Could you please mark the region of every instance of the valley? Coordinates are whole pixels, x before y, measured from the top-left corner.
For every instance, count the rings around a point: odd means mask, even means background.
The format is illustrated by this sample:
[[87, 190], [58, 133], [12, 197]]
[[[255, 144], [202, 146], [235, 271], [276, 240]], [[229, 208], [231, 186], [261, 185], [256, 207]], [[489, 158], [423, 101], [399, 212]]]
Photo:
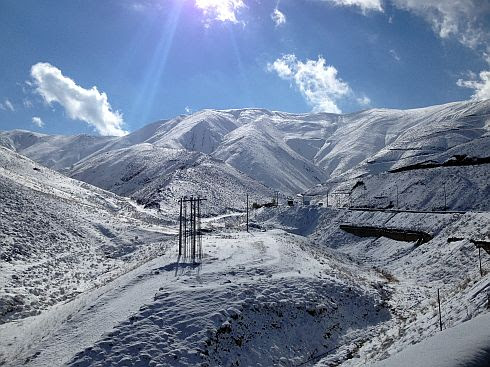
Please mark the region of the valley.
[[[490, 167], [490, 101], [459, 102], [413, 110], [370, 110], [344, 115], [322, 113], [294, 114], [256, 109], [208, 110], [153, 123], [123, 137], [77, 136], [54, 136], [19, 130], [0, 132], [0, 267], [0, 366], [103, 366], [109, 365], [234, 366], [341, 366], [390, 365], [390, 359], [408, 365], [414, 353], [424, 357], [425, 345], [449, 343], [455, 354], [484, 363], [489, 359], [490, 253], [476, 244], [490, 241]], [[197, 265], [177, 255], [179, 199], [184, 196], [206, 197], [202, 219], [204, 257]], [[453, 330], [466, 330], [471, 322], [478, 338], [455, 339]], [[250, 231], [246, 231], [247, 194], [249, 198]], [[444, 361], [445, 353], [426, 356]]]

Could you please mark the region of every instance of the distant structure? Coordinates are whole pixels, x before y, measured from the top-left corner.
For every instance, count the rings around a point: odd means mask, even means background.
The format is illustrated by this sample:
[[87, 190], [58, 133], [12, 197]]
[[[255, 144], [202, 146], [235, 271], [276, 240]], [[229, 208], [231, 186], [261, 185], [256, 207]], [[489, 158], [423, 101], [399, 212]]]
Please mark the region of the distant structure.
[[297, 194], [297, 196], [301, 198], [303, 207], [304, 206], [309, 206], [311, 203], [311, 196], [313, 195], [308, 195], [305, 193]]
[[272, 204], [273, 202], [275, 207], [277, 207], [279, 204], [279, 191], [275, 191], [274, 194], [274, 198], [273, 196]]
[[351, 206], [350, 204], [351, 198], [351, 193], [346, 191], [339, 191], [335, 192], [332, 192], [326, 195], [330, 195], [333, 199], [332, 206], [342, 207]]
[[198, 197], [187, 197], [185, 196], [179, 199], [180, 208], [179, 223], [179, 257], [182, 256], [187, 259], [191, 259], [194, 264], [196, 259], [200, 261], [202, 258], [202, 241], [201, 218], [201, 202], [205, 201], [206, 199]]

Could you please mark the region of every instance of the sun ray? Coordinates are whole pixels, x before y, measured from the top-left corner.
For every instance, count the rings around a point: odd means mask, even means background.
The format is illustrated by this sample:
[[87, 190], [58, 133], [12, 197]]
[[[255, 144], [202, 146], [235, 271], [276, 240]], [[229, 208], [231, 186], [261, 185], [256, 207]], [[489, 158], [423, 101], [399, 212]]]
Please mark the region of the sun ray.
[[182, 2], [176, 2], [170, 11], [169, 15], [169, 19], [161, 33], [161, 38], [156, 47], [150, 62], [146, 70], [145, 77], [138, 95], [138, 97], [133, 105], [133, 111], [142, 111], [144, 112], [137, 117], [140, 122], [146, 122], [152, 106], [153, 106], [156, 95], [160, 86], [161, 79], [165, 69], [169, 54], [174, 38], [176, 29], [179, 22], [181, 12], [183, 6]]
[[228, 26], [228, 28], [233, 49], [236, 59], [241, 83], [244, 89], [249, 105], [250, 103], [255, 107], [255, 100], [251, 91], [249, 79], [246, 72], [239, 47], [234, 33], [232, 28]]

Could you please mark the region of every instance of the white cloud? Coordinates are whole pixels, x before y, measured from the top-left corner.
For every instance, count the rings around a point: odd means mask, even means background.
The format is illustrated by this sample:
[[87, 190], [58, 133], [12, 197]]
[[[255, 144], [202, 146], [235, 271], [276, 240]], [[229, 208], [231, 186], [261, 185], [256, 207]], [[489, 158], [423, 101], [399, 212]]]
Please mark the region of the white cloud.
[[241, 9], [246, 7], [243, 0], [195, 0], [196, 7], [200, 9], [204, 12], [205, 16], [211, 19], [226, 22], [238, 23], [237, 14]]
[[356, 99], [358, 104], [362, 106], [369, 106], [371, 103], [371, 99], [368, 97], [364, 95], [365, 96], [360, 97]]
[[165, 3], [161, 0], [121, 0], [117, 2], [127, 9], [131, 10], [138, 13], [155, 10], [160, 11], [165, 9]]
[[33, 107], [33, 105], [32, 101], [26, 98], [23, 100], [23, 104], [25, 108], [29, 109]]
[[382, 3], [381, 5], [381, 0], [321, 0], [323, 1], [327, 1], [334, 4], [338, 6], [351, 6], [358, 7], [365, 13], [368, 11], [378, 11], [382, 12], [383, 10]]
[[14, 112], [15, 110], [15, 109], [12, 103], [7, 99], [4, 99], [6, 100], [2, 103], [0, 103], [0, 109], [1, 109], [5, 111], [9, 111]]
[[142, 12], [142, 11], [146, 10], [146, 6], [144, 4], [140, 3], [131, 3], [130, 6], [131, 9], [138, 12]]
[[389, 53], [396, 61], [400, 61], [401, 59], [397, 52], [393, 49], [391, 49], [390, 48]]
[[466, 73], [466, 76], [470, 79], [476, 79], [478, 77], [476, 73], [470, 70], [469, 69]]
[[282, 25], [286, 23], [286, 16], [280, 11], [279, 11], [276, 7], [271, 15], [271, 18], [277, 27]]
[[[393, 4], [399, 8], [411, 11], [425, 19], [429, 22], [436, 33], [442, 38], [455, 37], [465, 46], [475, 49], [482, 46], [486, 48], [488, 44], [490, 36], [488, 25], [488, 18], [490, 15], [490, 2], [483, 0], [448, 0], [444, 1], [438, 0], [392, 0]], [[485, 26], [485, 19], [487, 19], [487, 23]]]
[[99, 92], [95, 86], [90, 89], [85, 89], [77, 84], [71, 79], [63, 75], [62, 71], [48, 63], [39, 63], [32, 66], [31, 73], [37, 93], [41, 95], [48, 104], [55, 102], [59, 103], [63, 107], [70, 118], [83, 121], [94, 127], [102, 135], [121, 136], [128, 133], [122, 129], [123, 121], [122, 115], [117, 111], [112, 111], [107, 96], [104, 92]]
[[487, 63], [488, 64], [490, 65], [490, 45], [489, 45], [486, 52], [483, 53], [483, 57]]
[[467, 80], [459, 79], [456, 84], [461, 87], [473, 89], [475, 92], [472, 97], [475, 101], [476, 100], [490, 99], [490, 71], [483, 71], [479, 73], [480, 80]]
[[191, 107], [187, 106], [185, 108], [185, 112], [188, 114], [192, 114], [193, 111]]
[[[453, 0], [449, 1], [431, 0], [392, 0], [395, 5], [400, 8], [411, 11], [420, 16], [430, 23], [434, 31], [442, 38], [455, 38], [463, 45], [472, 49], [480, 53], [483, 59], [490, 65], [490, 2], [485, 0]], [[459, 79], [456, 84], [461, 87], [473, 89], [474, 91], [472, 98], [477, 100], [490, 98], [490, 71], [480, 71], [479, 80], [477, 80], [476, 75], [470, 75], [468, 80]]]
[[[490, 1], [486, 0], [384, 0], [385, 3], [390, 3], [396, 7], [413, 13], [425, 19], [432, 27], [435, 32], [442, 38], [456, 37], [462, 44], [473, 49], [479, 49], [487, 54], [490, 53], [490, 27], [489, 23], [490, 15]], [[320, 0], [329, 2], [339, 6], [354, 6], [358, 7], [365, 13], [370, 10], [375, 11], [383, 11], [382, 0]], [[391, 23], [393, 19], [390, 15], [388, 21]], [[490, 64], [490, 56], [488, 60]]]
[[289, 79], [294, 77], [293, 70], [292, 70], [297, 62], [296, 55], [289, 54], [282, 57], [276, 60], [272, 64], [268, 63], [268, 71], [275, 71], [281, 79]]
[[296, 86], [315, 112], [321, 112], [342, 113], [337, 104], [338, 100], [350, 94], [350, 88], [348, 84], [337, 77], [337, 70], [335, 67], [328, 65], [323, 57], [319, 57], [318, 60], [307, 60], [303, 62], [297, 59], [295, 55], [289, 54], [268, 64], [267, 69], [272, 72], [276, 72], [280, 78], [294, 82]]
[[44, 123], [40, 117], [33, 117], [32, 119], [32, 123], [37, 126], [41, 128], [44, 127]]

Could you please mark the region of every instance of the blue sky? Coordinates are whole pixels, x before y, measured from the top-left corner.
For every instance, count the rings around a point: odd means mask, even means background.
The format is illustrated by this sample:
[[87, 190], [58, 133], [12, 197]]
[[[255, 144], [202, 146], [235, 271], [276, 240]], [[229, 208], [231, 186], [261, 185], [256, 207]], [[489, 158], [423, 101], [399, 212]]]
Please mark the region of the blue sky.
[[57, 134], [92, 133], [107, 135], [121, 135], [153, 121], [207, 108], [233, 108], [256, 107], [293, 112], [325, 111], [346, 113], [373, 107], [394, 108], [412, 108], [460, 100], [490, 98], [490, 3], [483, 0], [456, 0], [444, 2], [432, 0], [220, 0], [0, 0], [0, 130], [17, 128]]

